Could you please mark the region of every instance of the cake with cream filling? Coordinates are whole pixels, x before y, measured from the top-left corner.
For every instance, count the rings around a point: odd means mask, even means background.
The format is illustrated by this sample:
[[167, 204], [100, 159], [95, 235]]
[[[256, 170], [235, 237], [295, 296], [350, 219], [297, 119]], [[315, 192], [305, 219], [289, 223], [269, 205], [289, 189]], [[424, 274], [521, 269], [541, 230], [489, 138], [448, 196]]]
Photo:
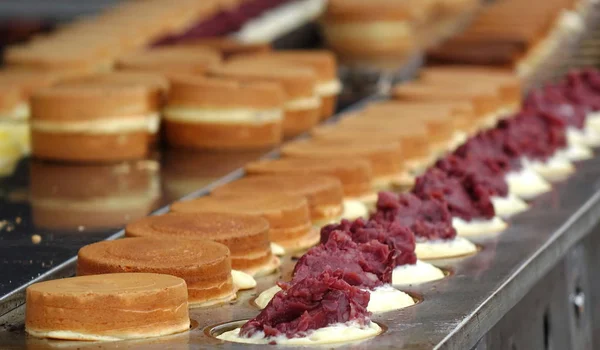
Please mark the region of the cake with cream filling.
[[337, 64], [335, 56], [331, 52], [323, 50], [285, 50], [281, 51], [274, 51], [240, 57], [240, 61], [251, 60], [270, 62], [284, 62], [313, 69], [317, 76], [316, 92], [321, 97], [321, 119], [329, 118], [335, 111], [338, 96], [342, 89], [341, 83], [337, 77]]
[[149, 216], [130, 223], [126, 227], [125, 232], [127, 237], [139, 237], [174, 238], [193, 240], [199, 239], [216, 241], [228, 247], [231, 253], [231, 263], [233, 269], [240, 270], [254, 276], [269, 274], [279, 267], [279, 259], [273, 256], [268, 238], [269, 224], [264, 218], [248, 215], [216, 213], [170, 213], [160, 216]]
[[142, 86], [117, 85], [97, 85], [57, 86], [39, 90], [33, 96], [31, 102], [32, 113], [31, 124], [32, 153], [34, 157], [51, 160], [77, 162], [116, 162], [125, 160], [142, 158], [147, 155], [149, 148], [149, 138], [155, 133], [158, 126], [156, 110], [159, 98], [152, 89]]
[[293, 137], [309, 130], [318, 123], [321, 109], [321, 101], [320, 96], [316, 94], [317, 76], [313, 69], [284, 62], [279, 63], [254, 61], [233, 61], [209, 69], [209, 76], [232, 79], [244, 82], [268, 82], [280, 84], [285, 92], [283, 131], [285, 137]]
[[397, 67], [398, 62], [406, 61], [417, 49], [419, 45], [417, 35], [418, 27], [424, 23], [432, 9], [433, 2], [429, 2], [376, 0], [368, 3], [358, 0], [328, 1], [322, 20], [324, 37], [328, 46], [332, 48], [345, 64], [356, 65], [368, 65], [386, 68]]
[[172, 79], [167, 104], [164, 110], [166, 140], [172, 146], [180, 148], [230, 150], [265, 148], [277, 144], [282, 140], [284, 112], [283, 108], [285, 96], [284, 92], [278, 84], [265, 82], [240, 82], [230, 79], [180, 76]]
[[226, 302], [236, 298], [236, 294], [231, 273], [231, 261], [229, 249], [225, 245], [208, 240], [166, 239], [162, 238], [138, 237], [99, 242], [85, 246], [78, 251], [77, 272], [78, 276], [130, 272], [145, 272], [165, 274], [179, 277], [185, 280], [188, 288], [188, 301], [190, 307], [197, 307], [208, 306]]
[[164, 336], [189, 330], [190, 322], [188, 311], [188, 298], [185, 280], [174, 276], [150, 273], [118, 273], [67, 278], [35, 283], [26, 289], [25, 329], [31, 336], [58, 339], [97, 341], [111, 341]]
[[117, 71], [113, 72], [96, 74], [67, 79], [58, 83], [62, 86], [69, 86], [75, 88], [79, 86], [89, 87], [98, 86], [102, 87], [113, 86], [117, 88], [121, 86], [131, 86], [133, 87], [140, 86], [148, 89], [151, 96], [149, 99], [149, 112], [150, 144], [153, 145], [157, 143], [161, 126], [161, 111], [164, 105], [166, 99], [166, 95], [169, 88], [169, 84], [166, 78], [159, 74], [130, 71]]

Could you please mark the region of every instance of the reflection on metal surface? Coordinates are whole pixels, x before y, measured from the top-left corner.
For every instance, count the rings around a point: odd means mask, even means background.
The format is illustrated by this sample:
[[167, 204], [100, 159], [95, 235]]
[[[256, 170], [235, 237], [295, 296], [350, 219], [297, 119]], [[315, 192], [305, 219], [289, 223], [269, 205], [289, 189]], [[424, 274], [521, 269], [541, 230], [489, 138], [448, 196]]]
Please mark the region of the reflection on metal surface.
[[37, 229], [48, 230], [59, 230], [63, 232], [72, 232], [95, 231], [121, 227], [130, 221], [145, 216], [155, 208], [160, 198], [160, 187], [158, 163], [154, 162], [156, 166], [147, 166], [149, 161], [125, 163], [114, 165], [62, 165], [37, 161], [31, 161], [30, 166], [30, 201], [33, 223]]
[[259, 158], [270, 151], [270, 149], [231, 153], [225, 152], [191, 152], [179, 150], [168, 150], [162, 153], [162, 158], [163, 166], [161, 171], [165, 195], [171, 202], [179, 199], [193, 192], [203, 188], [250, 162]]

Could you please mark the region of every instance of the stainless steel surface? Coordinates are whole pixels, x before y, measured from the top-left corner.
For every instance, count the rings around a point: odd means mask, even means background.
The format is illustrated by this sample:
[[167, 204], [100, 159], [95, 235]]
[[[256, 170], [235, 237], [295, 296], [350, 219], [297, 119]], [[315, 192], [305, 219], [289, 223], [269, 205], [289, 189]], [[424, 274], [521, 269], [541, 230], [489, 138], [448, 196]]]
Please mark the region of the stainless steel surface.
[[[530, 210], [510, 220], [510, 227], [498, 236], [475, 240], [483, 249], [477, 254], [468, 258], [439, 260], [434, 263], [452, 271], [451, 275], [443, 280], [403, 289], [422, 299], [422, 302], [406, 309], [373, 316], [374, 320], [388, 327], [387, 331], [374, 339], [348, 346], [348, 348], [469, 349], [477, 345], [481, 337], [493, 328], [545, 275], [549, 273], [576, 243], [592, 232], [600, 216], [600, 179], [596, 176], [600, 170], [600, 157], [577, 165], [579, 170], [564, 183], [556, 184], [553, 191], [534, 200]], [[232, 348], [241, 348], [246, 346], [223, 343], [207, 335], [211, 327], [220, 323], [248, 319], [259, 312], [250, 304], [250, 300], [259, 292], [273, 284], [280, 276], [290, 272], [292, 265], [287, 259], [281, 273], [259, 279], [259, 285], [255, 291], [243, 292], [235, 303], [213, 308], [192, 310], [192, 319], [199, 325], [188, 333], [171, 339], [159, 339], [136, 342], [105, 343], [100, 346], [108, 349], [126, 346], [130, 348], [146, 348], [152, 344], [158, 347], [171, 345], [175, 348], [201, 347], [210, 346]], [[58, 347], [98, 348], [98, 344], [76, 344], [69, 342], [41, 340], [25, 336], [22, 329], [23, 306], [4, 316], [0, 323], [9, 324], [8, 328], [0, 332], [0, 343], [5, 347], [51, 348]], [[559, 316], [568, 311], [565, 305], [551, 313], [556, 316], [557, 327], [570, 327]], [[555, 293], [563, 293], [561, 298], [569, 299], [565, 289]], [[551, 285], [542, 288], [551, 294]], [[571, 258], [576, 264], [579, 254]], [[527, 315], [533, 319], [541, 315]]]
[[599, 324], [593, 320], [600, 315], [596, 309], [599, 301], [594, 298], [600, 291], [592, 285], [598, 280], [592, 270], [599, 262], [596, 256], [600, 246], [600, 227], [596, 226], [591, 234], [572, 248], [560, 262], [529, 291], [527, 295], [504, 316], [478, 343], [476, 350], [559, 349], [597, 349], [600, 335], [593, 327]]

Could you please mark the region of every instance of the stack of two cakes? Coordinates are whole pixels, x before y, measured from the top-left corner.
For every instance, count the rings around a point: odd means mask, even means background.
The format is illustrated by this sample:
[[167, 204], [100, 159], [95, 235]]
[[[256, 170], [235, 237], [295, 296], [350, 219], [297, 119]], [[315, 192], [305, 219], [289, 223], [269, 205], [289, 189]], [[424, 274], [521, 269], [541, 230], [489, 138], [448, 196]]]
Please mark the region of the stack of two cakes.
[[143, 158], [147, 156], [153, 143], [156, 139], [160, 121], [159, 113], [168, 84], [162, 77], [149, 74], [127, 73], [107, 73], [66, 80], [57, 85], [35, 91], [31, 99], [31, 131], [32, 153], [36, 158], [81, 163], [106, 163]]
[[292, 137], [307, 131], [317, 124], [319, 120], [332, 114], [335, 98], [340, 88], [335, 76], [335, 61], [331, 55], [325, 52], [289, 52], [238, 56], [223, 64], [210, 68], [206, 77], [173, 77], [167, 105], [164, 112], [166, 137], [169, 144], [178, 148], [221, 150], [260, 149], [279, 144], [286, 137]]
[[143, 158], [148, 154], [151, 134], [155, 133], [157, 101], [157, 96], [151, 99], [152, 92], [142, 86], [62, 86], [42, 90], [35, 94], [32, 101], [32, 152], [34, 156], [44, 159], [79, 162], [104, 162]]
[[217, 213], [212, 212], [191, 214], [179, 213], [171, 213], [166, 215], [146, 217], [135, 221], [126, 226], [126, 238], [113, 241], [103, 241], [86, 246], [79, 250], [77, 274], [81, 276], [123, 273], [156, 273], [176, 276], [185, 280], [188, 291], [189, 307], [204, 307], [231, 301], [236, 298], [238, 290], [252, 288], [257, 285], [252, 277], [270, 274], [279, 267], [279, 259], [272, 254], [268, 236], [269, 232], [269, 222], [261, 217], [249, 215]]
[[319, 233], [316, 228], [338, 219], [343, 213], [344, 209], [342, 185], [338, 179], [328, 176], [303, 176], [299, 174], [292, 175], [270, 175], [246, 177], [214, 189], [210, 196], [176, 203], [171, 208], [174, 212], [195, 213], [208, 213], [212, 212], [229, 213], [236, 213], [261, 217], [270, 223], [269, 238], [275, 244], [274, 249], [278, 254], [304, 250], [319, 242]]

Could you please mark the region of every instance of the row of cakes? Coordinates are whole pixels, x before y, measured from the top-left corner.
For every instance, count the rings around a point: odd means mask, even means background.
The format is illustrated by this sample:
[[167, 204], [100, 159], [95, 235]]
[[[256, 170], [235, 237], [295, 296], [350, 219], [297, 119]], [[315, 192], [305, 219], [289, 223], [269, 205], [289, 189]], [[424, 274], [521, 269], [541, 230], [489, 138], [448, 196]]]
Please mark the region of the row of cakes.
[[203, 1], [183, 0], [174, 3], [164, 0], [145, 1], [120, 3], [92, 16], [84, 16], [64, 25], [60, 25], [50, 33], [36, 36], [26, 43], [8, 48], [4, 56], [4, 61], [9, 67], [29, 70], [58, 71], [75, 74], [100, 72], [112, 69], [117, 58], [125, 54], [133, 52], [149, 46], [166, 42], [175, 35], [183, 35], [189, 31], [193, 32], [195, 38], [222, 36], [238, 29], [244, 22], [270, 8], [286, 1], [244, 0], [207, 0]]
[[[528, 209], [520, 198], [528, 200], [552, 188], [548, 181], [563, 179], [574, 170], [571, 160], [580, 160], [592, 156], [568, 151], [572, 145], [584, 149], [597, 146], [600, 72], [586, 70], [572, 73], [563, 80], [530, 93], [517, 111], [506, 112], [507, 105], [501, 102], [493, 116], [488, 113], [469, 119], [478, 122], [477, 130], [454, 130], [466, 134], [459, 143], [451, 132], [445, 137], [446, 153], [433, 152], [440, 159], [419, 169], [410, 192], [396, 194], [387, 192], [379, 193], [374, 211], [339, 221], [347, 193], [337, 168], [352, 162], [351, 157], [338, 153], [309, 157], [288, 155], [279, 160], [263, 161], [247, 165], [248, 174], [265, 168], [283, 175], [252, 175], [216, 188], [210, 196], [177, 203], [171, 206], [172, 213], [140, 219], [126, 226], [126, 239], [96, 243], [80, 249], [78, 264], [78, 277], [39, 283], [27, 288], [26, 330], [36, 336], [64, 339], [112, 340], [156, 336], [182, 331], [190, 326], [185, 306], [201, 307], [234, 299], [237, 290], [256, 286], [253, 278], [272, 273], [280, 264], [276, 255], [285, 252], [296, 254], [319, 242], [300, 257], [289, 281], [262, 292], [255, 304], [264, 310], [240, 328], [218, 335], [223, 340], [249, 343], [306, 344], [346, 342], [368, 338], [381, 333], [381, 327], [370, 319], [372, 314], [395, 310], [414, 304], [414, 300], [394, 286], [432, 281], [445, 276], [436, 266], [418, 260], [465, 256], [477, 252], [476, 246], [459, 235], [500, 233], [507, 225], [496, 216], [506, 216]], [[388, 130], [430, 121], [416, 114], [405, 120], [401, 107], [411, 103], [396, 101], [396, 114], [364, 114], [347, 118], [364, 118]], [[476, 80], [491, 73], [477, 69], [460, 67], [424, 71], [423, 80], [429, 75], [437, 76], [439, 87], [451, 76]], [[505, 82], [513, 79], [498, 78], [485, 83], [498, 88], [498, 97]], [[457, 103], [476, 104], [473, 93], [466, 91]], [[387, 157], [364, 157], [362, 167], [372, 165], [376, 159], [385, 165]], [[378, 144], [370, 130], [364, 133], [374, 145]], [[89, 310], [84, 318], [73, 304]], [[112, 320], [105, 323], [108, 301]], [[171, 274], [183, 279], [147, 273]], [[130, 280], [135, 280], [138, 286], [132, 289]], [[504, 205], [498, 205], [498, 198], [504, 198]], [[370, 192], [378, 187], [371, 181]], [[396, 118], [403, 119], [404, 123], [393, 123]], [[109, 298], [119, 294], [118, 302]], [[147, 299], [139, 303], [140, 293]], [[54, 312], [57, 308], [65, 308], [65, 312]]]
[[336, 54], [345, 65], [357, 65], [396, 69], [398, 65], [421, 50], [433, 46], [456, 33], [465, 22], [481, 7], [483, 2], [476, 0], [444, 0], [410, 1], [377, 0], [368, 2], [357, 0], [329, 0], [325, 8], [321, 20], [321, 27], [326, 43]]
[[[22, 152], [28, 155], [30, 148], [28, 121], [31, 115], [31, 97], [40, 90], [62, 84], [68, 84], [90, 82], [104, 83], [107, 90], [111, 85], [120, 84], [143, 85], [159, 92], [152, 91], [148, 93], [147, 99], [153, 101], [157, 94], [161, 96], [160, 101], [164, 100], [168, 87], [168, 80], [160, 74], [132, 71], [128, 71], [99, 74], [85, 73], [72, 73], [61, 70], [40, 71], [34, 67], [30, 67], [19, 69], [9, 66], [0, 71], [0, 89], [2, 93], [0, 100], [0, 120], [2, 129], [14, 135], [13, 139]], [[203, 72], [210, 63], [220, 62], [219, 56], [227, 57], [235, 54], [270, 51], [271, 47], [267, 44], [255, 45], [244, 45], [234, 40], [214, 38], [198, 41], [195, 45], [207, 49], [158, 53], [154, 55], [160, 58], [149, 58], [146, 65], [152, 65], [153, 60], [157, 62], [145, 70], [152, 70], [158, 73], [164, 73], [170, 71], [184, 74]], [[123, 69], [129, 68], [124, 57]], [[154, 101], [149, 107], [157, 108]], [[136, 67], [136, 70], [142, 70], [143, 67]], [[143, 62], [137, 64], [143, 66]], [[126, 106], [120, 108], [132, 108]]]
[[[5, 55], [5, 63], [15, 68], [69, 72], [74, 74], [100, 72], [111, 69], [119, 56], [152, 45], [165, 45], [189, 41], [201, 38], [227, 35], [239, 30], [251, 20], [268, 10], [286, 3], [291, 0], [208, 0], [202, 1], [184, 0], [173, 3], [163, 0], [152, 0], [141, 2], [130, 2], [117, 5], [95, 16], [84, 17], [73, 22], [59, 27], [52, 33], [37, 36], [28, 43], [9, 48]], [[371, 62], [383, 58], [389, 62], [407, 55], [417, 48], [428, 46], [454, 33], [466, 17], [481, 6], [478, 0], [449, 0], [403, 1], [378, 0], [374, 2], [352, 1], [327, 1], [325, 6], [318, 0], [312, 2], [315, 6], [297, 7], [282, 15], [291, 24], [304, 15], [292, 12], [311, 12], [310, 19], [323, 12], [323, 31], [330, 47], [346, 60]], [[256, 38], [262, 42], [272, 39], [277, 27], [287, 28], [283, 20], [272, 19], [268, 25], [248, 29], [259, 34], [239, 36], [244, 40]], [[354, 45], [358, 40], [362, 45]]]
[[[505, 66], [514, 66], [521, 76], [526, 77], [532, 75], [543, 61], [557, 51], [557, 45], [561, 45], [561, 39], [566, 36], [572, 36], [582, 29], [585, 10], [584, 2], [571, 0], [533, 1], [526, 2], [515, 0], [508, 0], [490, 4], [481, 10], [472, 22], [468, 25], [464, 31], [441, 45], [430, 50], [429, 57], [437, 61], [457, 63]], [[535, 19], [522, 15], [536, 12]]]
[[30, 119], [32, 152], [36, 158], [75, 162], [114, 162], [145, 157], [158, 137], [162, 135], [169, 145], [178, 148], [217, 150], [263, 149], [279, 144], [284, 137], [291, 137], [309, 130], [319, 122], [333, 113], [341, 86], [336, 77], [336, 61], [331, 53], [324, 51], [283, 51], [271, 52], [269, 45], [244, 45], [228, 39], [207, 39], [175, 47], [157, 48], [123, 56], [117, 62], [118, 71], [107, 73], [66, 78], [58, 73], [37, 73], [22, 71], [3, 71], [0, 75], [0, 86], [8, 92], [2, 98], [3, 120], [11, 121], [27, 136], [26, 120]]

